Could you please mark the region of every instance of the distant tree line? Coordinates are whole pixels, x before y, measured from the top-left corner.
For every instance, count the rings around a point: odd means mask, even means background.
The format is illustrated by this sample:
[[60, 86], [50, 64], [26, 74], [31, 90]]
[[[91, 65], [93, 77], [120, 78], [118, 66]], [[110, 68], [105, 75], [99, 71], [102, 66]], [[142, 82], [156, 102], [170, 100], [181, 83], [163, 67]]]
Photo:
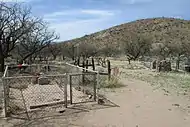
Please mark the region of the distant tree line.
[[[61, 49], [57, 50], [56, 50], [56, 46], [51, 48], [57, 51], [60, 51], [61, 55], [65, 57], [69, 57], [73, 59], [74, 61], [75, 57], [78, 57], [88, 58], [91, 57], [113, 57], [123, 55], [125, 55], [130, 64], [131, 60], [136, 60], [144, 56], [155, 57], [160, 60], [164, 60], [167, 58], [174, 58], [176, 61], [176, 69], [179, 69], [179, 64], [181, 60], [182, 56], [183, 57], [189, 58], [190, 50], [190, 37], [188, 34], [190, 31], [188, 28], [187, 31], [182, 30], [178, 30], [181, 28], [175, 28], [175, 27], [170, 30], [173, 32], [165, 33], [161, 34], [163, 35], [158, 35], [158, 33], [150, 34], [132, 31], [129, 35], [123, 37], [115, 40], [118, 44], [119, 45], [115, 45], [108, 42], [103, 45], [97, 45], [102, 41], [106, 41], [104, 40], [96, 40], [87, 36], [86, 36], [81, 39], [76, 41], [65, 42], [58, 44], [54, 44]], [[179, 33], [179, 32], [183, 31], [183, 34]], [[171, 37], [176, 37], [174, 38]]]

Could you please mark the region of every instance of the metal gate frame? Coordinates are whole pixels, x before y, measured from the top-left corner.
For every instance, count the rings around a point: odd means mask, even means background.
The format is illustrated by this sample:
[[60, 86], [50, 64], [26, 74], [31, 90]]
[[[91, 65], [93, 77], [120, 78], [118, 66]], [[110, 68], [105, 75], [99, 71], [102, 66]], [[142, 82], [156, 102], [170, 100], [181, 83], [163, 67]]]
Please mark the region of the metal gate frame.
[[[96, 102], [97, 98], [98, 86], [97, 88], [98, 83], [97, 76], [98, 78], [98, 74], [93, 72], [88, 72], [86, 73], [72, 73], [68, 74], [69, 80], [68, 79], [69, 83], [68, 86], [69, 86], [70, 102], [71, 105], [77, 103], [86, 103], [90, 101], [83, 101], [75, 102], [74, 103], [73, 98], [75, 98], [74, 92], [73, 89], [76, 85], [73, 84], [73, 77], [78, 77], [78, 81], [79, 80], [77, 84], [78, 86], [76, 87], [79, 87], [82, 89], [80, 90], [77, 91], [82, 91], [81, 93], [83, 92], [85, 94], [83, 90], [85, 89], [84, 86], [85, 88], [84, 77], [88, 75], [89, 76], [93, 76], [92, 85], [94, 86], [91, 86], [92, 92], [91, 90], [91, 94], [90, 92], [91, 96], [93, 96], [93, 101]], [[84, 87], [82, 88], [81, 87]]]

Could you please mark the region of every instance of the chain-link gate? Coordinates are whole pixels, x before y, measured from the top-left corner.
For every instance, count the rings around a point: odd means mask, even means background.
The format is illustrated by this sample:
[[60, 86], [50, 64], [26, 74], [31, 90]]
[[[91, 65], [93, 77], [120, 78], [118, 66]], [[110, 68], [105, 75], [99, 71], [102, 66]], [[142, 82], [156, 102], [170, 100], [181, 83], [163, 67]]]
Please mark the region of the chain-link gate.
[[97, 73], [80, 73], [76, 74], [69, 74], [69, 83], [70, 81], [69, 85], [70, 97], [71, 104], [83, 103], [88, 102], [96, 101], [97, 95]]

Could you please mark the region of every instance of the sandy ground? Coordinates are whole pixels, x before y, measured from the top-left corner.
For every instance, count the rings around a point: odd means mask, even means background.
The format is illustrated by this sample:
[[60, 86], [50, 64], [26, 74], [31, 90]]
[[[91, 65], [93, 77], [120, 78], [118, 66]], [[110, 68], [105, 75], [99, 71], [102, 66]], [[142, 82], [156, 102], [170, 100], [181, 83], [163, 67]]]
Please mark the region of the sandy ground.
[[127, 78], [122, 78], [121, 82], [122, 81], [125, 87], [119, 88], [105, 93], [108, 99], [118, 105], [120, 107], [114, 107], [104, 108], [93, 110], [89, 110], [81, 106], [77, 106], [74, 108], [69, 108], [63, 113], [56, 117], [56, 116], [49, 118], [40, 119], [32, 121], [6, 120], [0, 119], [0, 126], [7, 127], [11, 127], [15, 126], [20, 127], [26, 127], [24, 126], [31, 127], [190, 127], [190, 101], [182, 96], [178, 96], [172, 95], [168, 93], [162, 89], [156, 89], [150, 84], [143, 81]]
[[139, 81], [129, 81], [123, 80], [123, 81], [126, 85], [126, 87], [116, 91], [109, 94], [109, 98], [121, 107], [100, 110], [98, 111], [93, 111], [88, 114], [87, 114], [81, 119], [75, 122], [79, 125], [81, 125], [87, 127], [143, 127], [190, 127], [190, 117], [188, 113], [180, 107], [180, 105], [187, 106], [185, 102], [183, 103], [180, 101], [169, 96], [164, 95], [164, 94], [161, 90], [154, 91], [151, 86], [143, 82]]
[[[179, 97], [177, 98], [173, 96], [167, 95], [161, 90], [157, 89], [155, 90], [148, 84], [144, 82], [135, 80], [131, 80], [123, 79], [122, 81], [126, 87], [117, 89], [111, 92], [107, 92], [107, 97], [113, 102], [120, 106], [119, 107], [115, 107], [97, 110], [92, 110], [88, 112], [83, 112], [72, 114], [69, 116], [65, 116], [63, 115], [49, 119], [45, 119], [37, 121], [31, 121], [27, 124], [23, 124], [22, 126], [49, 127], [79, 127], [190, 127], [190, 108], [190, 104], [185, 100]], [[0, 125], [7, 127], [11, 126], [15, 126], [15, 121], [8, 121], [8, 124], [5, 120], [1, 120]], [[21, 127], [21, 124], [17, 125]]]

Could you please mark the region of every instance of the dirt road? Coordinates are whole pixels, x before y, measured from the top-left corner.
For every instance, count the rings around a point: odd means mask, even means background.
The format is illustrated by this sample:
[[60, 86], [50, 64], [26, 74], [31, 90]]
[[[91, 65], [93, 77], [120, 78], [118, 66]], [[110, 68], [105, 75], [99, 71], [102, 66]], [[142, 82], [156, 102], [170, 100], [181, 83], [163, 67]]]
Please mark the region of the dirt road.
[[[41, 120], [33, 122], [29, 122], [28, 126], [33, 127], [33, 126], [38, 127], [67, 127], [67, 126], [72, 127], [190, 127], [190, 114], [187, 112], [190, 111], [190, 103], [188, 106], [188, 101], [182, 100], [180, 97], [176, 98], [165, 93], [159, 89], [155, 90], [148, 84], [144, 82], [135, 80], [129, 80], [123, 79], [122, 81], [125, 85], [125, 87], [117, 89], [112, 92], [107, 93], [108, 98], [112, 101], [121, 107], [108, 108], [106, 109], [94, 110], [77, 114], [73, 117], [67, 116], [67, 120], [65, 119], [66, 117], [58, 117], [53, 119], [49, 119]], [[14, 126], [13, 122], [6, 123], [0, 120], [0, 125], [4, 123], [5, 127], [8, 126]]]
[[82, 118], [75, 122], [77, 123], [75, 124], [87, 127], [190, 127], [190, 114], [188, 114], [188, 108], [190, 108], [186, 102], [182, 100], [183, 101], [177, 99], [172, 96], [168, 96], [161, 90], [155, 90], [148, 84], [144, 82], [135, 80], [128, 81], [126, 80], [122, 80], [127, 87], [119, 89], [112, 93], [108, 94], [110, 99], [121, 107], [115, 108], [105, 109], [91, 112], [87, 114]]

